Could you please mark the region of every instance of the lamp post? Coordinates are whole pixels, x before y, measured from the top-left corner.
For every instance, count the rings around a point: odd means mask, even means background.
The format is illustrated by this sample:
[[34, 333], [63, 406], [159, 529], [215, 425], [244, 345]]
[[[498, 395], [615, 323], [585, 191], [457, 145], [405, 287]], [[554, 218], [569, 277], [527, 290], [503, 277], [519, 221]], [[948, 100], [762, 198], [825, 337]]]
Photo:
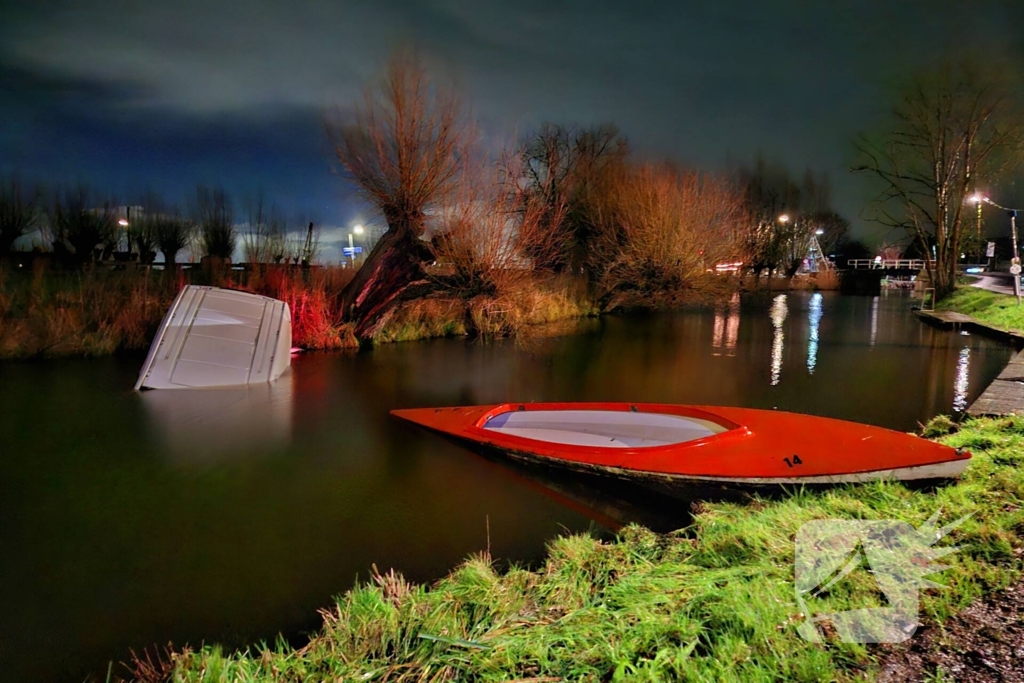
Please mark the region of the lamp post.
[[1020, 307], [1022, 298], [1021, 285], [1021, 260], [1019, 255], [1016, 224], [1017, 210], [1008, 210], [1011, 221], [1012, 244], [1013, 254], [1010, 271], [1014, 277], [1014, 290]]
[[353, 234], [360, 235], [365, 231], [362, 225], [357, 225], [353, 227], [352, 231], [348, 233], [349, 247], [351, 264], [354, 269], [355, 263], [355, 255], [356, 257]]
[[1018, 240], [1016, 224], [1016, 218], [1019, 210], [1003, 206], [996, 203], [986, 196], [976, 193], [972, 199], [979, 205], [979, 212], [981, 201], [1008, 212], [1011, 224], [1012, 252], [1010, 271], [1014, 278], [1014, 291], [1019, 307], [1022, 302], [1021, 279], [1021, 261], [1018, 248]]
[[982, 206], [983, 196], [979, 193], [977, 191], [971, 200], [976, 204], [976, 237], [979, 250], [981, 249], [982, 241], [982, 232], [981, 228], [982, 220]]

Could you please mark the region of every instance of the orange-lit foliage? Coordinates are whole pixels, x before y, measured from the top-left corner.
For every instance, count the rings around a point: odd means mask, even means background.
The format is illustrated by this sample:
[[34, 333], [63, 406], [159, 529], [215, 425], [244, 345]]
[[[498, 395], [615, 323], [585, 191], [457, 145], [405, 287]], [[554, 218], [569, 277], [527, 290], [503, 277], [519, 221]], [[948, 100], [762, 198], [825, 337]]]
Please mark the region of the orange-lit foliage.
[[627, 305], [653, 307], [686, 301], [697, 291], [711, 292], [729, 284], [726, 280], [708, 273], [718, 263], [736, 261], [742, 255], [738, 229], [743, 223], [745, 209], [741, 196], [729, 182], [712, 175], [680, 170], [667, 165], [643, 165], [626, 168], [596, 201], [596, 222], [587, 266], [592, 270], [597, 295], [606, 308]]
[[[105, 355], [120, 350], [141, 350], [148, 347], [159, 324], [177, 293], [187, 284], [210, 284], [201, 269], [171, 273], [144, 270], [112, 271], [98, 267], [70, 272], [39, 266], [30, 273], [0, 269], [0, 358], [81, 355]], [[273, 266], [263, 273], [232, 271], [218, 274], [216, 284], [279, 298], [288, 303], [293, 315], [293, 344], [308, 349], [335, 349], [355, 346], [356, 342], [348, 326], [340, 324], [339, 292], [353, 275], [349, 268], [315, 268], [306, 270]]]
[[340, 293], [356, 271], [345, 268], [318, 268], [306, 270], [272, 266], [267, 268], [260, 282], [251, 282], [253, 291], [287, 302], [292, 314], [292, 327], [293, 343], [297, 346], [308, 349], [324, 350], [354, 347], [357, 343], [349, 325], [341, 324]]

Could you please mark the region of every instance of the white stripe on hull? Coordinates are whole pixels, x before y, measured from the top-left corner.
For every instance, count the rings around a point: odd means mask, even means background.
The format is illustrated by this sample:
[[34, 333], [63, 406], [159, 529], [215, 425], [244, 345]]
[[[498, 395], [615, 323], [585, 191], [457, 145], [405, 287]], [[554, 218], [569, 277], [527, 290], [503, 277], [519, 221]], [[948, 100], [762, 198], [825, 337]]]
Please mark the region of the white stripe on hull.
[[[953, 478], [961, 474], [969, 461], [966, 459], [918, 466], [842, 474], [795, 477], [741, 477], [686, 475], [674, 475], [662, 473], [645, 472], [641, 474], [652, 475], [667, 481], [692, 481], [762, 485], [795, 484], [826, 484], [859, 483], [885, 479], [902, 481]], [[623, 476], [637, 475], [641, 471], [616, 468], [605, 468], [610, 472]]]
[[504, 450], [505, 454], [519, 460], [585, 472], [599, 473], [636, 481], [646, 480], [664, 485], [689, 482], [702, 483], [760, 485], [861, 483], [878, 480], [891, 480], [906, 481], [955, 478], [963, 472], [969, 462], [968, 458], [931, 464], [897, 468], [830, 475], [819, 475], [796, 477], [746, 477], [675, 474], [586, 464], [562, 459], [541, 457], [528, 453]]

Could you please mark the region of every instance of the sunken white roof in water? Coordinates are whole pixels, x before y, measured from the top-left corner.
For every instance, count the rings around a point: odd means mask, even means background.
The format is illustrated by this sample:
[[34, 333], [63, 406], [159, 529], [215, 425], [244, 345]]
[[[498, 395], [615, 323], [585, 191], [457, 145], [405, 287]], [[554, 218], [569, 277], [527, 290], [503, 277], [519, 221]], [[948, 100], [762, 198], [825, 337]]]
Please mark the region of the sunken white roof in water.
[[270, 382], [282, 375], [290, 366], [291, 318], [289, 307], [282, 301], [253, 294], [211, 287], [188, 285], [180, 292], [163, 320], [140, 374], [136, 389], [173, 389], [235, 386]]

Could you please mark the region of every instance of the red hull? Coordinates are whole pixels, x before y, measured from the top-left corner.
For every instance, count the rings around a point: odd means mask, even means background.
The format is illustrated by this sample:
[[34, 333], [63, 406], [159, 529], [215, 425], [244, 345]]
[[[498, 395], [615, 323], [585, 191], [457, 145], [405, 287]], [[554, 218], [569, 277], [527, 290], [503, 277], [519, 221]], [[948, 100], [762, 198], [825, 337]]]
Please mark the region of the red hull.
[[[391, 414], [433, 430], [503, 452], [518, 459], [554, 466], [661, 483], [684, 481], [754, 484], [829, 484], [887, 478], [906, 480], [956, 477], [966, 466], [970, 454], [913, 435], [841, 420], [776, 411], [727, 407], [610, 403], [539, 403], [395, 410]], [[652, 413], [709, 421], [721, 426], [725, 431], [682, 443], [632, 448], [611, 448], [560, 443], [500, 433], [483, 428], [489, 419], [513, 411], [555, 411], [561, 410], [614, 411]]]

